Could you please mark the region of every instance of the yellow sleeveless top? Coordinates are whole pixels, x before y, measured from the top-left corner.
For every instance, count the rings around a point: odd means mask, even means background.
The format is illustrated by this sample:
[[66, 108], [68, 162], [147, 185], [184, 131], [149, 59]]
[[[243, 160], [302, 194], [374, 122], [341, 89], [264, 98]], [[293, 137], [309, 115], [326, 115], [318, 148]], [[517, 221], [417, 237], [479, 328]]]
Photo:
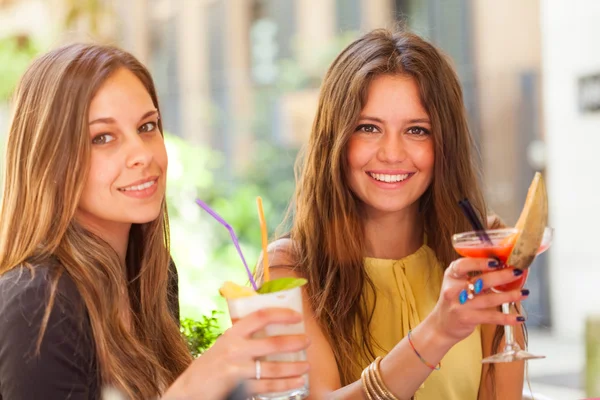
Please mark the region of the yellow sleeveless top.
[[[432, 311], [439, 297], [443, 275], [443, 270], [433, 250], [425, 244], [414, 253], [400, 260], [365, 258], [365, 267], [376, 288], [377, 299], [370, 327], [374, 340], [373, 347], [377, 356], [384, 356]], [[462, 400], [477, 399], [480, 384], [482, 351], [480, 328], [471, 335], [457, 344], [443, 357], [441, 370], [433, 371], [415, 395], [415, 400], [431, 400], [435, 399]], [[368, 289], [366, 295], [368, 310], [373, 307], [373, 296]], [[365, 368], [374, 360], [360, 360], [361, 368]], [[355, 380], [360, 379], [360, 371], [356, 371]]]

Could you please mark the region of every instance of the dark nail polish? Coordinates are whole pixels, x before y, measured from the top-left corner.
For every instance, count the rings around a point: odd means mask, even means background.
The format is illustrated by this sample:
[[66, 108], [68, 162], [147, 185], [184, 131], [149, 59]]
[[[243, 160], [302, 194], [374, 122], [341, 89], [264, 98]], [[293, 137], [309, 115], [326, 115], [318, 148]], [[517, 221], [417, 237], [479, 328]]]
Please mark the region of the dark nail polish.
[[499, 261], [495, 259], [490, 259], [488, 263], [488, 267], [493, 268], [499, 267], [500, 265]]
[[514, 276], [521, 276], [523, 274], [523, 270], [519, 269], [514, 269], [513, 272]]
[[521, 316], [517, 316], [516, 319], [519, 322], [524, 322], [526, 320], [525, 317]]
[[530, 294], [530, 290], [528, 289], [523, 289], [522, 288], [521, 293], [524, 296], [528, 296]]

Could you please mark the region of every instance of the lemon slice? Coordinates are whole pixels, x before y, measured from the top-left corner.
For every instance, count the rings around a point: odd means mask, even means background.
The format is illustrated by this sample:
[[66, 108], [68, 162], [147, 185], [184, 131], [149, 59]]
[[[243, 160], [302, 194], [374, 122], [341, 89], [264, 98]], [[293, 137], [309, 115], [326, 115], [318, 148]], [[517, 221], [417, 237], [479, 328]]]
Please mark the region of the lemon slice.
[[523, 269], [528, 268], [537, 253], [540, 246], [547, 223], [548, 215], [548, 205], [547, 194], [545, 184], [541, 173], [537, 172], [536, 173], [529, 188], [525, 204], [515, 228], [517, 228], [517, 233], [515, 239], [514, 246], [507, 263], [515, 268]]
[[219, 290], [220, 294], [227, 299], [231, 299], [244, 297], [253, 296], [257, 294], [251, 287], [242, 286], [230, 281], [226, 281]]

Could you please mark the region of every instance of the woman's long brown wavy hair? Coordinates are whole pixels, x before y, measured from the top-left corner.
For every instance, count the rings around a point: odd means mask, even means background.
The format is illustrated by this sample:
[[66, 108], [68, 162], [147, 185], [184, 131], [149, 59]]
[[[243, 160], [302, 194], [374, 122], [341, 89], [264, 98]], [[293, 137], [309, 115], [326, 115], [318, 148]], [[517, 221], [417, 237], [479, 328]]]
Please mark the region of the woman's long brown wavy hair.
[[368, 87], [374, 77], [384, 74], [398, 74], [412, 77], [418, 85], [421, 100], [431, 120], [435, 156], [434, 175], [431, 185], [419, 201], [428, 243], [445, 267], [457, 257], [450, 242], [452, 234], [472, 229], [456, 204], [460, 199], [468, 197], [484, 222], [486, 211], [474, 162], [473, 143], [468, 126], [460, 83], [450, 63], [435, 47], [419, 37], [406, 31], [375, 30], [363, 36], [348, 46], [331, 65], [322, 84], [317, 112], [306, 151], [297, 171], [297, 187], [289, 215], [292, 220], [291, 237], [297, 261], [296, 270], [308, 279], [307, 291], [313, 310], [333, 349], [343, 385], [351, 383], [360, 369], [357, 354], [368, 359], [374, 359], [369, 323], [373, 310], [367, 310], [363, 296], [365, 285], [373, 286], [363, 267], [365, 251], [361, 202], [352, 192], [347, 182], [347, 144], [355, 129], [359, 115], [365, 104]]
[[[34, 269], [40, 260], [57, 259], [61, 267], [53, 277], [52, 288], [38, 342], [38, 352], [55, 296], [56, 285], [62, 274], [67, 274], [74, 281], [86, 307], [89, 317], [102, 384], [116, 386], [132, 399], [148, 399], [156, 397], [180, 375], [192, 360], [179, 331], [177, 323], [167, 306], [168, 265], [170, 261], [167, 207], [163, 200], [161, 216], [149, 223], [132, 226], [125, 266], [120, 262], [116, 253], [109, 245], [76, 222], [75, 215], [89, 168], [90, 146], [88, 123], [89, 106], [95, 94], [108, 77], [121, 68], [129, 69], [143, 83], [152, 99], [155, 107], [159, 108], [155, 86], [147, 69], [130, 54], [113, 47], [83, 44], [74, 44], [59, 48], [38, 58], [25, 73], [15, 93], [13, 115], [7, 139], [3, 192], [0, 213], [0, 275], [22, 264]], [[133, 316], [130, 329], [125, 326], [120, 311], [124, 304], [130, 304]]]

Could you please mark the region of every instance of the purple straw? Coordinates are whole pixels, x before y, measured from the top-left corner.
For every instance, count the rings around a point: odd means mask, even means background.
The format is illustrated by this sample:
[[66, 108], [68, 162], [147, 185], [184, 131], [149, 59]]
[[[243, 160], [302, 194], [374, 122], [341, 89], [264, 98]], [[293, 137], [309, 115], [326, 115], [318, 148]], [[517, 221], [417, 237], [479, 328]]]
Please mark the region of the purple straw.
[[229, 231], [231, 237], [241, 259], [245, 267], [251, 284], [254, 290], [258, 290], [256, 283], [243, 255], [237, 238], [232, 227], [218, 214], [213, 210], [205, 203], [201, 199], [196, 199], [196, 203], [206, 211]]

